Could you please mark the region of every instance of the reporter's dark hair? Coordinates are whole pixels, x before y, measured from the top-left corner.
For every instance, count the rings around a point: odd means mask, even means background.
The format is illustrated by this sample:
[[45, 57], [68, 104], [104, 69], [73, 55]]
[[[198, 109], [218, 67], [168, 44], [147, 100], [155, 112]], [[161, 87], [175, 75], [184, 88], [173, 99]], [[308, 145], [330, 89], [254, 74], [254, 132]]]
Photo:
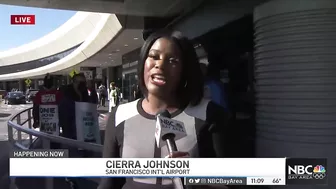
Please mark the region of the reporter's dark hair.
[[180, 100], [181, 105], [189, 104], [194, 106], [199, 104], [203, 97], [204, 83], [199, 63], [198, 58], [193, 45], [188, 38], [182, 36], [180, 32], [172, 31], [160, 31], [150, 35], [146, 40], [143, 45], [140, 54], [140, 60], [138, 66], [139, 87], [145, 97], [147, 97], [148, 92], [144, 80], [144, 65], [146, 60], [148, 56], [149, 51], [157, 39], [161, 38], [165, 38], [173, 41], [179, 47], [181, 52], [182, 71], [181, 80], [178, 89], [177, 96]]

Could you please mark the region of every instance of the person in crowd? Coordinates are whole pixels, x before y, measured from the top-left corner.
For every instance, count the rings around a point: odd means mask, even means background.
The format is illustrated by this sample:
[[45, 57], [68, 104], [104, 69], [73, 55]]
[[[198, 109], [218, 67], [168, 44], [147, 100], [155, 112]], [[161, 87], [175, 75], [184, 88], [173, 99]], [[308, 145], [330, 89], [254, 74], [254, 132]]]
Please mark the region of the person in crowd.
[[122, 95], [120, 87], [116, 86], [117, 92], [117, 105], [118, 107], [121, 102], [122, 100]]
[[[192, 44], [188, 39], [184, 37], [178, 32], [161, 31], [153, 34], [147, 38], [141, 50], [138, 70], [139, 82], [139, 87], [145, 97], [135, 101], [120, 105], [115, 111], [110, 114], [106, 127], [103, 154], [103, 158], [167, 158], [188, 157], [193, 158], [200, 157], [209, 158], [224, 157], [224, 128], [228, 127], [227, 122], [230, 115], [220, 106], [209, 100], [203, 99], [203, 81], [199, 64], [197, 56]], [[169, 111], [173, 119], [183, 121], [188, 135], [188, 140], [177, 140], [177, 147], [180, 151], [172, 154], [168, 153], [167, 147], [157, 148], [154, 138], [156, 119], [156, 114], [163, 110]], [[98, 189], [138, 189], [142, 188], [151, 189], [174, 189], [171, 178], [129, 178], [125, 179], [119, 178], [102, 178]], [[215, 129], [210, 132], [210, 125], [216, 125]]]
[[117, 107], [118, 103], [118, 91], [117, 87], [116, 87], [114, 82], [111, 82], [110, 84], [109, 99], [109, 112], [112, 112], [115, 107]]
[[99, 97], [99, 104], [104, 107], [105, 107], [106, 99], [106, 95], [107, 91], [105, 86], [102, 84], [101, 84], [98, 89]]
[[[62, 129], [62, 136], [68, 138], [72, 139], [77, 140], [76, 119], [76, 107], [75, 102], [90, 102], [90, 98], [88, 94], [87, 82], [84, 73], [80, 73], [74, 75], [72, 79], [72, 84], [67, 85], [59, 90], [62, 91], [63, 97], [59, 106], [59, 115], [60, 125]], [[91, 153], [85, 152], [87, 151], [75, 149], [71, 147], [66, 146], [63, 148], [69, 148], [69, 157], [86, 157]], [[66, 178], [67, 183], [71, 186], [72, 189], [78, 189], [78, 184], [79, 180], [71, 178]]]
[[87, 82], [88, 86], [87, 85], [88, 89], [89, 100], [91, 103], [98, 104], [98, 94], [97, 92], [93, 81], [91, 81]]
[[88, 94], [88, 91], [86, 79], [84, 74], [81, 73], [74, 75], [72, 79], [72, 84], [67, 85], [59, 90], [62, 91], [63, 97], [63, 98], [60, 105], [60, 124], [62, 127], [63, 132], [62, 135], [67, 138], [75, 139], [76, 140], [75, 107], [75, 102], [90, 102], [90, 98]]
[[135, 100], [139, 99], [143, 97], [141, 91], [138, 84], [137, 86], [136, 84], [136, 86], [133, 93], [134, 100]]
[[[49, 74], [48, 74], [44, 77], [44, 81], [43, 88], [37, 92], [33, 102], [33, 113], [32, 111], [33, 117], [33, 127], [37, 129], [40, 125], [40, 105], [58, 105], [62, 97], [62, 95], [59, 91], [55, 89], [54, 84], [54, 78]], [[45, 130], [42, 127], [41, 131]]]
[[226, 110], [228, 110], [227, 95], [225, 91], [225, 87], [223, 83], [220, 80], [220, 69], [215, 66], [214, 64], [210, 64], [200, 63], [201, 70], [203, 75], [205, 79], [204, 92], [204, 98], [209, 99], [221, 106]]
[[27, 95], [29, 95], [29, 93], [32, 88], [31, 87], [27, 87], [26, 94]]

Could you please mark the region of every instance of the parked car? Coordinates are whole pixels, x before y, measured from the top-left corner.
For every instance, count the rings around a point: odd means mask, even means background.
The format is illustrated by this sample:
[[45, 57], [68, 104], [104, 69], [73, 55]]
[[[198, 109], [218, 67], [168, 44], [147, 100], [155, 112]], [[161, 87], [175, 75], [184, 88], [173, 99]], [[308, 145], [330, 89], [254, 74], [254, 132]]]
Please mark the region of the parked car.
[[29, 89], [29, 90], [26, 95], [26, 101], [29, 102], [33, 101], [38, 91], [39, 90], [33, 89]]
[[5, 99], [5, 103], [10, 104], [26, 104], [26, 100], [25, 96], [23, 92], [8, 92], [6, 97]]

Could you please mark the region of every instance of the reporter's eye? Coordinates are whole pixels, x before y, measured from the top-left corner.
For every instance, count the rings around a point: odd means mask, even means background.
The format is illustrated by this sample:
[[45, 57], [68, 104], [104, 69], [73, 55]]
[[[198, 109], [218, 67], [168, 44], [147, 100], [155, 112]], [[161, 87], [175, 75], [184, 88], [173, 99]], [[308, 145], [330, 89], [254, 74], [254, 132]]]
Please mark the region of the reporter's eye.
[[159, 60], [160, 59], [159, 55], [151, 54], [149, 54], [148, 57], [154, 59], [155, 60]]

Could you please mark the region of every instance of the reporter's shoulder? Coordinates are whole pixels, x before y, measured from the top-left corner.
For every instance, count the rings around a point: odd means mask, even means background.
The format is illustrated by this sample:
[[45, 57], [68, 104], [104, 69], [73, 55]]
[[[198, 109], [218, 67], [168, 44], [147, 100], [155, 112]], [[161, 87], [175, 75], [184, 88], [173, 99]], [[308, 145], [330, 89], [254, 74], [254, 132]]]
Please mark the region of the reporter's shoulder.
[[137, 100], [123, 104], [119, 105], [116, 109], [115, 112], [110, 113], [114, 115], [115, 122], [116, 127], [117, 126], [124, 121], [125, 121], [130, 118], [136, 116], [138, 113], [137, 108], [138, 102], [139, 104], [139, 99]]
[[209, 119], [209, 117], [217, 117], [223, 115], [221, 114], [226, 114], [226, 112], [224, 108], [223, 107], [208, 99], [202, 99], [199, 104], [198, 104], [194, 106], [189, 106], [185, 109], [185, 113], [186, 113], [190, 116], [200, 119], [204, 121]]

